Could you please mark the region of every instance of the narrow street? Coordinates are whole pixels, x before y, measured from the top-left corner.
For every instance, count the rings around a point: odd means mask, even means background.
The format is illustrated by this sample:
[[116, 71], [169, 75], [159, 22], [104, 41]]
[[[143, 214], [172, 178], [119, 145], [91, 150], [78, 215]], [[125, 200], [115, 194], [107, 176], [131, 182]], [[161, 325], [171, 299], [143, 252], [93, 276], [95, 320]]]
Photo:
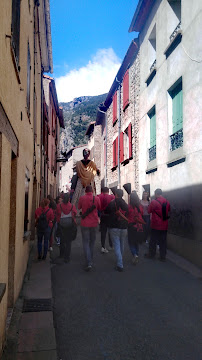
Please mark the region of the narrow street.
[[[200, 280], [187, 273], [168, 260], [165, 264], [155, 260], [148, 260], [143, 258], [145, 247], [141, 247], [140, 262], [136, 267], [131, 264], [131, 258], [127, 243], [125, 250], [125, 267], [123, 273], [115, 272], [114, 267], [114, 253], [100, 254], [100, 233], [97, 237], [94, 260], [95, 268], [91, 273], [87, 273], [82, 270], [83, 256], [80, 233], [73, 245], [72, 250], [72, 261], [68, 264], [52, 264], [52, 280], [54, 303], [54, 319], [55, 323], [58, 358], [64, 360], [183, 360], [201, 360], [202, 348], [201, 335], [202, 331], [201, 310], [202, 289]], [[54, 263], [54, 259], [58, 254], [58, 248], [55, 246], [52, 258]]]

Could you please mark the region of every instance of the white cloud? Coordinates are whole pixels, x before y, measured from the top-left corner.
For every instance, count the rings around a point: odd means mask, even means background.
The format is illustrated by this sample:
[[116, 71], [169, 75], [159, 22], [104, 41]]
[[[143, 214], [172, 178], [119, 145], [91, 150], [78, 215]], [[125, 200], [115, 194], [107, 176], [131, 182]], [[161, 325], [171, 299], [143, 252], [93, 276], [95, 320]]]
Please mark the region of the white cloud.
[[120, 66], [120, 60], [117, 56], [112, 48], [107, 49], [99, 49], [86, 66], [76, 69], [69, 71], [66, 75], [56, 78], [56, 84], [58, 99], [61, 102], [67, 102], [72, 100], [73, 98], [81, 96], [91, 96], [103, 94], [108, 92], [110, 88], [118, 70]]

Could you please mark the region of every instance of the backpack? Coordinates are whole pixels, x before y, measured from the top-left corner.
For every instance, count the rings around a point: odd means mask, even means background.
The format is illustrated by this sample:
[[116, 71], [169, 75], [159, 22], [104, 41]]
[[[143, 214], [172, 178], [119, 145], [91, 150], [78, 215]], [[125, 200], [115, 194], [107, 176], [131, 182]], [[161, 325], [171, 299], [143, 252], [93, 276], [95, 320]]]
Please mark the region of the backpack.
[[164, 202], [162, 203], [156, 199], [156, 200], [162, 207], [162, 212], [161, 216], [155, 211], [156, 214], [164, 221], [168, 220], [169, 218], [167, 215], [167, 202]]
[[77, 227], [75, 222], [73, 218], [71, 213], [73, 208], [73, 204], [70, 211], [68, 214], [64, 214], [62, 210], [61, 206], [60, 204], [61, 212], [60, 225], [62, 229], [67, 229], [71, 230], [71, 240], [75, 240], [77, 235]]
[[37, 231], [40, 232], [45, 232], [45, 231], [48, 227], [48, 221], [46, 216], [49, 210], [50, 210], [49, 208], [46, 212], [42, 212], [39, 218], [38, 217], [37, 227]]

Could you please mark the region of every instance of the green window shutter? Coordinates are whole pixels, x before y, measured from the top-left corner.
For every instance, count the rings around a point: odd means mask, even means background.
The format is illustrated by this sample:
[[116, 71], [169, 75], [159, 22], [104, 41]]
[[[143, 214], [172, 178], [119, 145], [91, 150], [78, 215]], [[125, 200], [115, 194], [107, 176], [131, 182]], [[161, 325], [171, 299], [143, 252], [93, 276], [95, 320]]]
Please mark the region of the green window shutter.
[[173, 134], [183, 128], [183, 96], [182, 87], [182, 83], [181, 83], [173, 90], [172, 95], [172, 99], [173, 107], [172, 105], [173, 117]]
[[156, 145], [156, 117], [155, 110], [154, 110], [150, 113], [149, 118], [150, 116], [150, 148]]

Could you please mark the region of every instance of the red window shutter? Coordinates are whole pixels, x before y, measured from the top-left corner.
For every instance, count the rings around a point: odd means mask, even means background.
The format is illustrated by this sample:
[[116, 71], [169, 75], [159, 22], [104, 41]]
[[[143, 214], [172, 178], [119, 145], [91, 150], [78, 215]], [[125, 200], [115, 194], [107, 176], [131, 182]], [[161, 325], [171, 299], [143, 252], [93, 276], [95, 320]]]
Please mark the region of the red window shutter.
[[128, 127], [128, 131], [129, 141], [129, 158], [133, 157], [132, 156], [132, 124], [130, 123]]
[[120, 134], [120, 162], [123, 162], [124, 160], [124, 135], [122, 131]]
[[118, 136], [115, 141], [116, 145], [115, 144], [116, 158], [116, 167], [118, 164]]
[[117, 93], [116, 91], [113, 97], [113, 125], [117, 119]]
[[104, 143], [104, 165], [105, 167], [106, 159], [106, 140]]
[[113, 167], [117, 166], [116, 165], [116, 151], [115, 146], [116, 144], [114, 140], [113, 145]]
[[129, 70], [127, 70], [124, 76], [123, 81], [123, 111], [129, 103]]

